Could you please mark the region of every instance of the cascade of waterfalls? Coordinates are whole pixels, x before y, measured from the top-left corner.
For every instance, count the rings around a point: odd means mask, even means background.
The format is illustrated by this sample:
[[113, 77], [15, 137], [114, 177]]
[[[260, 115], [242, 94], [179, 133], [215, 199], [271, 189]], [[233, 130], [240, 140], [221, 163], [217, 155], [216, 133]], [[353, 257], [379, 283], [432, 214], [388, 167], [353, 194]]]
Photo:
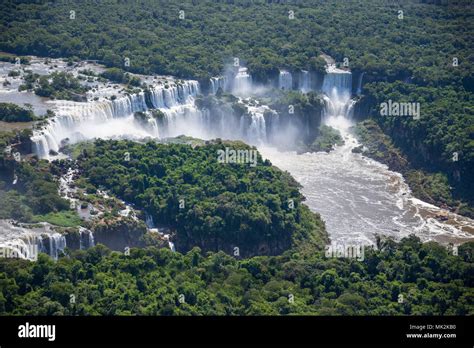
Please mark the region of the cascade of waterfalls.
[[[54, 101], [57, 116], [48, 120], [46, 125], [35, 131], [32, 137], [33, 151], [41, 158], [49, 158], [52, 151], [56, 153], [65, 142], [73, 143], [94, 138], [110, 138], [116, 136], [142, 137], [159, 135], [157, 125], [150, 121], [150, 129], [139, 128], [133, 121], [133, 113], [142, 112], [148, 110], [144, 91], [139, 93], [120, 96], [113, 100], [103, 100], [84, 103], [68, 101]], [[196, 111], [192, 97], [199, 93], [199, 85], [197, 81], [187, 81], [171, 85], [164, 84], [157, 85], [150, 89], [152, 107], [162, 110], [167, 117], [172, 118], [177, 114], [185, 113], [189, 110]], [[130, 121], [124, 123], [124, 119]]]
[[[248, 97], [251, 93], [253, 88], [263, 88], [269, 86], [258, 86], [252, 85], [252, 78], [246, 67], [239, 67], [237, 74], [230, 74], [227, 76], [210, 77], [209, 94], [214, 95], [220, 87], [224, 92], [230, 92], [243, 97]], [[306, 93], [314, 89], [311, 84], [311, 73], [306, 70], [302, 70], [296, 73], [295, 79], [292, 73], [283, 69], [279, 71], [278, 79], [273, 82], [273, 87], [286, 90], [298, 90], [304, 93]]]
[[[216, 108], [211, 111], [197, 108], [193, 101], [200, 91], [198, 81], [162, 80], [149, 85], [146, 92], [119, 96], [112, 100], [105, 99], [83, 103], [66, 101], [54, 102], [57, 108], [57, 116], [50, 119], [44, 127], [35, 131], [32, 138], [34, 152], [41, 158], [52, 158], [64, 144], [97, 138], [123, 138], [134, 139], [174, 137], [183, 134], [204, 139], [209, 139], [218, 137], [226, 139], [241, 139], [253, 144], [267, 143], [271, 138], [271, 134], [278, 132], [279, 117], [273, 110], [255, 101], [245, 102], [242, 96], [239, 101], [247, 111], [236, 115], [234, 111], [223, 106], [221, 111]], [[350, 98], [351, 82], [351, 73], [331, 66], [327, 71], [323, 84], [323, 91], [327, 97], [327, 113], [340, 113], [342, 109], [351, 106], [347, 103]], [[210, 92], [216, 92], [218, 88], [231, 88], [235, 92], [248, 95], [251, 88], [251, 77], [246, 68], [240, 66], [229, 87], [225, 77], [211, 78]], [[311, 84], [310, 72], [302, 70], [298, 76], [296, 87], [303, 91], [309, 91]], [[293, 78], [290, 72], [281, 69], [279, 76], [278, 87], [284, 89], [291, 89], [293, 85]]]
[[59, 255], [66, 247], [66, 239], [64, 235], [49, 230], [47, 225], [45, 225], [41, 228], [37, 229], [31, 229], [13, 225], [10, 221], [4, 220], [0, 220], [0, 231], [3, 231], [0, 235], [0, 250], [3, 257], [13, 257], [34, 260], [36, 260], [39, 252], [45, 253], [55, 259], [57, 259]]

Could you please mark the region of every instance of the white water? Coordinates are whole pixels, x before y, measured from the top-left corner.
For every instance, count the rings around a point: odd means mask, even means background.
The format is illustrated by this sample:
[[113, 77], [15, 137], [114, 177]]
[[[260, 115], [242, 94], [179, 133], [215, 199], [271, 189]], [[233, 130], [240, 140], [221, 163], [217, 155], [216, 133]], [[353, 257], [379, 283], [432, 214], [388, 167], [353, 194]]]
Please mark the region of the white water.
[[[55, 111], [58, 116], [49, 120], [47, 125], [40, 130], [35, 130], [32, 138], [33, 144], [33, 151], [41, 158], [50, 158], [50, 151], [58, 152], [59, 148], [67, 141], [71, 143], [97, 138], [109, 139], [117, 137], [135, 139], [160, 136], [158, 125], [154, 119], [150, 119], [149, 126], [145, 128], [138, 124], [133, 116], [134, 112], [142, 112], [148, 109], [145, 100], [145, 94], [142, 92], [137, 94], [121, 95], [114, 100], [102, 99], [96, 101], [84, 103], [68, 101], [54, 101]], [[154, 107], [165, 113], [166, 122], [170, 125], [170, 131], [165, 135], [172, 136], [177, 132], [172, 127], [179, 128], [176, 123], [181, 116], [191, 115], [198, 112], [194, 105], [193, 97], [198, 93], [199, 89], [197, 81], [188, 81], [181, 83], [175, 83], [167, 85], [159, 84], [153, 86], [151, 90], [151, 101]]]
[[309, 72], [304, 70], [303, 69], [300, 73], [299, 84], [298, 88], [301, 92], [306, 93], [310, 91], [311, 91], [311, 76]]
[[291, 73], [285, 70], [280, 70], [278, 83], [278, 87], [279, 89], [288, 90], [292, 90], [293, 88], [293, 79]]
[[343, 102], [349, 98], [351, 94], [352, 78], [352, 74], [348, 71], [339, 69], [334, 65], [329, 65], [327, 68], [322, 87], [322, 92], [331, 99], [334, 103], [338, 103]]
[[365, 72], [361, 72], [359, 76], [358, 85], [357, 89], [356, 94], [360, 96], [362, 93], [363, 75], [364, 77]]
[[223, 76], [218, 76], [220, 77], [212, 77], [210, 80], [210, 94], [211, 94], [215, 95], [217, 92], [220, 87], [223, 91], [228, 91], [228, 86], [227, 77]]
[[64, 236], [51, 230], [50, 225], [42, 223], [40, 227], [30, 228], [19, 226], [15, 226], [11, 221], [5, 220], [0, 220], [0, 249], [2, 257], [16, 257], [25, 259], [36, 260], [39, 252], [46, 253], [57, 260], [60, 252], [65, 250], [66, 245], [66, 240]]
[[[166, 87], [162, 84], [156, 84], [150, 90], [150, 102], [154, 108], [160, 110], [164, 115], [161, 121], [150, 116], [143, 92], [138, 94], [121, 96], [114, 100], [103, 99], [84, 103], [65, 101], [55, 101], [57, 117], [49, 120], [47, 125], [40, 130], [36, 130], [32, 138], [34, 152], [41, 158], [52, 159], [56, 157], [51, 151], [57, 152], [63, 144], [98, 138], [106, 139], [121, 138], [138, 140], [146, 138], [162, 138], [179, 136], [183, 134], [203, 139], [210, 139], [218, 137], [226, 139], [241, 139], [253, 144], [265, 143], [268, 139], [267, 134], [270, 130], [264, 118], [265, 111], [272, 116], [271, 127], [278, 127], [278, 115], [267, 106], [261, 105], [254, 100], [239, 98], [239, 102], [248, 112], [241, 116], [234, 116], [232, 109], [223, 108], [212, 113], [208, 110], [199, 110], [194, 103], [194, 98], [199, 92], [199, 86], [197, 81], [186, 81]], [[134, 116], [134, 112], [144, 112], [148, 114], [148, 118], [145, 123], [137, 121]]]
[[[154, 119], [149, 119], [146, 125], [139, 124], [133, 116], [136, 111], [147, 111], [144, 94], [120, 95], [113, 101], [101, 98], [97, 101], [85, 103], [63, 102], [54, 101], [55, 111], [59, 116], [49, 121], [44, 130], [36, 131], [33, 138], [36, 154], [48, 158], [50, 150], [57, 151], [63, 139], [68, 138], [70, 142], [96, 138], [121, 138], [140, 139], [146, 137], [159, 138], [184, 134], [205, 139], [215, 138], [240, 139], [259, 146], [260, 151], [276, 165], [290, 172], [303, 186], [303, 192], [311, 209], [320, 213], [326, 222], [328, 231], [333, 241], [356, 242], [373, 242], [375, 233], [390, 235], [398, 238], [414, 232], [423, 238], [456, 243], [472, 238], [468, 231], [474, 229], [474, 224], [472, 220], [449, 213], [449, 220], [443, 223], [433, 218], [440, 209], [426, 204], [412, 197], [400, 174], [389, 171], [385, 166], [350, 151], [359, 144], [349, 131], [354, 102], [351, 98], [352, 75], [331, 65], [321, 87], [325, 93], [326, 109], [323, 122], [339, 130], [347, 142], [330, 153], [321, 153], [297, 155], [291, 152], [280, 152], [267, 147], [269, 130], [278, 125], [278, 115], [266, 106], [242, 97], [238, 101], [246, 106], [248, 114], [236, 119], [229, 119], [230, 110], [222, 110], [216, 113], [202, 112], [195, 107], [194, 97], [200, 89], [196, 81], [177, 82], [173, 81], [154, 83], [151, 89], [151, 104], [164, 113], [163, 125]], [[241, 68], [232, 84], [242, 93], [249, 93], [251, 79], [245, 68]], [[298, 80], [298, 88], [303, 91], [311, 85], [310, 74], [303, 73], [303, 77]], [[56, 239], [48, 248], [60, 250], [63, 243]], [[217, 90], [226, 79], [216, 80], [212, 89]], [[263, 116], [266, 111], [272, 113], [271, 122]], [[41, 244], [41, 237], [29, 244]], [[5, 235], [14, 236], [10, 227]], [[21, 237], [18, 245], [25, 242]], [[58, 252], [52, 252], [54, 258]]]
[[414, 198], [400, 174], [390, 171], [385, 165], [351, 152], [359, 144], [348, 129], [354, 124], [350, 117], [354, 103], [350, 98], [351, 75], [347, 72], [330, 67], [323, 83], [323, 89], [327, 95], [324, 122], [340, 131], [346, 143], [331, 152], [309, 153], [298, 155], [294, 152], [278, 152], [275, 148], [264, 147], [258, 148], [264, 158], [270, 159], [273, 164], [290, 173], [303, 187], [302, 192], [307, 199], [306, 204], [314, 211], [321, 214], [333, 243], [374, 244], [376, 234], [391, 236], [397, 239], [414, 233], [424, 240], [434, 239], [440, 242], [457, 244], [474, 238], [468, 231], [474, 229], [474, 221], [464, 217], [449, 213], [449, 220], [443, 223], [433, 218], [441, 209], [427, 204]]
[[[218, 89], [220, 88], [225, 92], [229, 92], [243, 97], [247, 97], [251, 95], [257, 95], [262, 92], [270, 90], [270, 86], [257, 85], [252, 82], [252, 78], [246, 67], [239, 67], [236, 74], [229, 73], [228, 76], [224, 76], [212, 77], [210, 80], [209, 94], [215, 95]], [[311, 79], [311, 75], [310, 71], [302, 70], [296, 73], [296, 84], [292, 73], [286, 70], [280, 70], [278, 78], [273, 87], [285, 90], [292, 90], [296, 89], [304, 93], [306, 93], [312, 90]]]
[[240, 67], [234, 79], [232, 88], [232, 92], [237, 95], [243, 95], [247, 96], [248, 95], [252, 88], [252, 79], [246, 67]]
[[91, 247], [95, 246], [95, 242], [93, 232], [85, 228], [81, 227], [79, 227], [80, 241], [80, 250], [84, 250]]

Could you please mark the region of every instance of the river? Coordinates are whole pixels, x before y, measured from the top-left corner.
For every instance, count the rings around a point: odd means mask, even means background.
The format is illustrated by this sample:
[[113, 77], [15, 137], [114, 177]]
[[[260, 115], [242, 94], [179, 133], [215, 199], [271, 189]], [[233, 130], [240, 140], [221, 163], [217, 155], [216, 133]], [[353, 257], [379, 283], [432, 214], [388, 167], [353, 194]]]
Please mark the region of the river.
[[[257, 145], [260, 152], [275, 165], [291, 174], [302, 186], [302, 192], [306, 198], [306, 204], [324, 220], [332, 243], [359, 244], [373, 244], [377, 234], [393, 237], [399, 239], [413, 233], [420, 237], [423, 241], [434, 240], [444, 244], [452, 243], [456, 245], [474, 239], [474, 220], [444, 211], [446, 219], [442, 221], [438, 219], [441, 209], [414, 198], [401, 174], [390, 171], [386, 166], [352, 151], [359, 143], [349, 130], [353, 124], [351, 112], [354, 102], [351, 98], [352, 74], [348, 71], [329, 66], [321, 88], [326, 104], [323, 122], [340, 131], [346, 142], [329, 153], [324, 152], [299, 154], [295, 152], [281, 152], [270, 146], [266, 138], [270, 129], [282, 134], [289, 133], [288, 129], [273, 127], [263, 115], [270, 112], [272, 119], [278, 120], [278, 115], [260, 102], [243, 103], [245, 97], [251, 97], [252, 89], [250, 75], [238, 74], [233, 84], [242, 95], [238, 102], [247, 109], [247, 113], [234, 120], [230, 119], [229, 112], [225, 109], [218, 115], [211, 115], [197, 108], [194, 101], [201, 90], [197, 81], [178, 81], [169, 77], [144, 77], [150, 88], [150, 101], [146, 102], [144, 93], [130, 94], [124, 92], [123, 86], [95, 81], [93, 90], [88, 93], [88, 103], [37, 100], [32, 92], [17, 92], [15, 88], [21, 83], [21, 77], [8, 79], [8, 72], [17, 67], [4, 62], [0, 66], [0, 82], [9, 79], [12, 85], [0, 87], [0, 96], [7, 96], [7, 100], [21, 104], [34, 101], [35, 112], [50, 108], [58, 114], [41, 129], [34, 131], [33, 141], [36, 154], [41, 157], [53, 159], [64, 140], [72, 142], [96, 138], [127, 138], [131, 139], [158, 138], [183, 134], [207, 139], [219, 137], [226, 139], [240, 139]], [[44, 229], [31, 234], [31, 229], [14, 225], [6, 220], [0, 222], [0, 245], [24, 249], [24, 241], [50, 253], [53, 257], [57, 257], [57, 249], [61, 250], [65, 245], [62, 235], [49, 231], [51, 245], [46, 247], [43, 242]], [[80, 64], [74, 68], [69, 68], [59, 60], [55, 60], [48, 66], [43, 60], [35, 58], [29, 68], [41, 74], [51, 71], [67, 70], [76, 75], [80, 69], [92, 67], [98, 72], [102, 68], [89, 64]], [[134, 115], [137, 111], [149, 113], [148, 107], [150, 103], [164, 114], [166, 122], [159, 124], [153, 117], [144, 122], [138, 122]], [[290, 88], [293, 78], [288, 71], [281, 71], [277, 88]], [[305, 92], [311, 85], [311, 75], [302, 71], [297, 89]], [[219, 86], [231, 85], [229, 78], [215, 78], [212, 92]], [[50, 227], [46, 224], [41, 224], [42, 229]]]

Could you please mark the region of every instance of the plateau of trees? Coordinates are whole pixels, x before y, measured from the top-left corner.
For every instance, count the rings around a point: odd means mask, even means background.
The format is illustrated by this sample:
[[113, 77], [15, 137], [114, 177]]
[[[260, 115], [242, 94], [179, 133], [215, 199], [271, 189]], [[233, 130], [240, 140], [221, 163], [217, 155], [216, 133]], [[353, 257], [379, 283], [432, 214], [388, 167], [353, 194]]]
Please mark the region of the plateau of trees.
[[103, 72], [100, 76], [102, 77], [113, 82], [118, 83], [128, 84], [133, 87], [137, 87], [141, 85], [141, 81], [138, 77], [134, 76], [132, 76], [123, 70], [119, 68], [110, 68]]
[[186, 144], [159, 144], [152, 142], [140, 144], [129, 141], [107, 141], [97, 140], [93, 147], [88, 146], [78, 157], [78, 164], [88, 185], [95, 189], [103, 187], [118, 197], [134, 204], [154, 218], [156, 223], [167, 225], [176, 229], [176, 245], [179, 250], [188, 250], [197, 245], [204, 250], [223, 250], [231, 254], [236, 246], [241, 256], [280, 253], [293, 245], [304, 243], [322, 246], [327, 239], [323, 222], [302, 203], [304, 198], [299, 191], [299, 184], [287, 173], [283, 172], [258, 156], [258, 164], [254, 167], [246, 163], [219, 163], [217, 152], [227, 147], [237, 151], [256, 150], [241, 142], [214, 142], [193, 146]]

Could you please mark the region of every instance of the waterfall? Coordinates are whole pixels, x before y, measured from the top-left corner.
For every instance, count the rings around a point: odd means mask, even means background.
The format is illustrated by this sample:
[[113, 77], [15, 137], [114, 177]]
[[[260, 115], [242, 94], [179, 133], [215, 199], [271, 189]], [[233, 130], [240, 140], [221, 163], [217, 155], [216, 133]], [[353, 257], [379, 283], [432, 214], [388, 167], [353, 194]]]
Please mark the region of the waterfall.
[[288, 90], [292, 90], [293, 86], [293, 81], [291, 73], [285, 70], [280, 70], [279, 74], [278, 83], [278, 88], [281, 89]]
[[92, 247], [95, 246], [95, 242], [93, 232], [85, 228], [81, 227], [79, 227], [79, 232], [80, 250], [84, 250]]
[[39, 252], [45, 253], [57, 260], [60, 251], [64, 251], [66, 247], [66, 240], [65, 236], [59, 233], [51, 231], [49, 224], [42, 224], [42, 227], [31, 228], [27, 228], [14, 225], [11, 221], [5, 220], [0, 220], [0, 255], [7, 257], [24, 258], [22, 259], [36, 260]]
[[0, 253], [1, 257], [12, 258], [19, 258], [32, 260], [36, 260], [39, 252], [46, 252], [44, 247], [42, 238], [39, 236], [31, 234], [25, 234], [20, 238], [9, 240], [7, 240], [0, 242]]
[[148, 229], [152, 229], [157, 227], [156, 226], [154, 222], [153, 216], [147, 213], [145, 213], [145, 222]]
[[248, 105], [247, 108], [248, 112], [248, 116], [244, 115], [241, 117], [240, 124], [240, 131], [243, 136], [249, 143], [254, 144], [259, 144], [267, 142], [267, 126], [266, 121], [264, 115], [266, 110], [267, 111], [271, 109], [265, 105], [259, 105], [256, 101], [255, 105]]
[[218, 77], [212, 77], [210, 80], [210, 89], [209, 93], [215, 95], [217, 92], [220, 87], [223, 91], [226, 91], [228, 87], [227, 84], [227, 78], [224, 76], [220, 76]]
[[329, 65], [326, 69], [326, 73], [323, 81], [322, 92], [332, 99], [349, 99], [351, 95], [352, 83], [352, 76], [351, 72], [345, 70], [339, 69], [334, 65]]
[[[132, 94], [124, 94], [112, 100], [102, 98], [98, 100], [85, 103], [66, 101], [54, 101], [57, 116], [47, 120], [43, 128], [35, 130], [32, 138], [34, 151], [40, 158], [53, 159], [59, 149], [65, 145], [96, 138], [106, 139], [123, 138], [135, 140], [174, 137], [184, 134], [188, 136], [204, 139], [222, 138], [227, 139], [240, 139], [255, 145], [276, 141], [278, 133], [296, 135], [301, 124], [297, 120], [294, 127], [290, 129], [280, 127], [280, 119], [276, 112], [255, 100], [239, 98], [238, 103], [243, 104], [245, 111], [236, 111], [227, 103], [214, 107], [210, 110], [197, 108], [194, 101], [199, 92], [199, 82], [190, 80], [157, 79], [143, 92]], [[341, 114], [350, 98], [352, 73], [329, 66], [323, 82], [323, 90], [326, 95], [326, 114]], [[239, 93], [248, 94], [252, 87], [251, 78], [246, 67], [240, 67], [234, 77], [212, 77], [210, 83], [210, 91], [215, 92], [223, 86]], [[292, 89], [293, 85], [303, 91], [311, 91], [311, 74], [307, 71], [298, 72], [296, 81], [288, 70], [280, 70], [278, 88]], [[227, 86], [228, 81], [232, 82]]]
[[81, 132], [80, 127], [83, 123], [93, 124], [104, 123], [113, 119], [124, 117], [131, 114], [136, 111], [141, 111], [146, 110], [146, 105], [143, 91], [142, 93], [122, 96], [114, 100], [108, 100], [86, 103], [67, 101], [55, 101], [57, 117], [48, 120], [47, 124], [43, 129], [35, 130], [32, 139], [34, 152], [41, 158], [48, 158], [51, 151], [57, 152], [62, 145], [62, 141], [66, 139], [73, 143], [90, 138], [87, 133]]
[[[51, 152], [56, 152], [67, 143], [74, 143], [88, 139], [101, 138], [112, 138], [118, 136], [133, 138], [150, 136], [154, 137], [159, 136], [157, 121], [149, 121], [150, 127], [139, 127], [133, 120], [133, 113], [148, 111], [145, 93], [141, 92], [136, 94], [122, 95], [113, 100], [102, 100], [84, 103], [68, 101], [53, 101], [57, 116], [47, 120], [47, 124], [40, 129], [35, 130], [32, 137], [33, 152], [41, 158], [50, 158]], [[150, 90], [150, 100], [153, 107], [161, 110], [168, 115], [173, 115], [180, 112], [186, 112], [182, 105], [188, 105], [188, 108], [195, 110], [193, 97], [199, 93], [199, 85], [197, 81], [169, 81], [153, 86]]]
[[359, 76], [358, 83], [358, 85], [356, 94], [359, 96], [362, 94], [362, 89], [363, 77], [365, 73], [366, 72], [361, 72]]
[[342, 134], [346, 134], [347, 130], [352, 124], [352, 117], [355, 100], [351, 99], [352, 79], [352, 75], [349, 71], [338, 69], [333, 65], [329, 65], [326, 69], [326, 74], [324, 77], [322, 90], [324, 94], [323, 97], [325, 105], [323, 112], [323, 123], [331, 126], [339, 130]]
[[58, 259], [59, 254], [60, 250], [62, 253], [66, 247], [66, 240], [65, 236], [59, 233], [55, 233], [51, 235], [48, 235], [49, 241], [49, 247], [48, 254], [54, 258], [54, 259]]
[[232, 89], [232, 92], [238, 95], [248, 95], [250, 90], [251, 90], [252, 81], [251, 77], [248, 72], [248, 69], [245, 67], [239, 67], [238, 71], [234, 78]]
[[298, 88], [301, 92], [306, 93], [310, 91], [311, 89], [311, 85], [310, 74], [309, 72], [305, 70], [301, 70], [299, 77], [299, 81]]
[[91, 247], [95, 246], [95, 241], [94, 236], [92, 231], [89, 231], [89, 247]]

